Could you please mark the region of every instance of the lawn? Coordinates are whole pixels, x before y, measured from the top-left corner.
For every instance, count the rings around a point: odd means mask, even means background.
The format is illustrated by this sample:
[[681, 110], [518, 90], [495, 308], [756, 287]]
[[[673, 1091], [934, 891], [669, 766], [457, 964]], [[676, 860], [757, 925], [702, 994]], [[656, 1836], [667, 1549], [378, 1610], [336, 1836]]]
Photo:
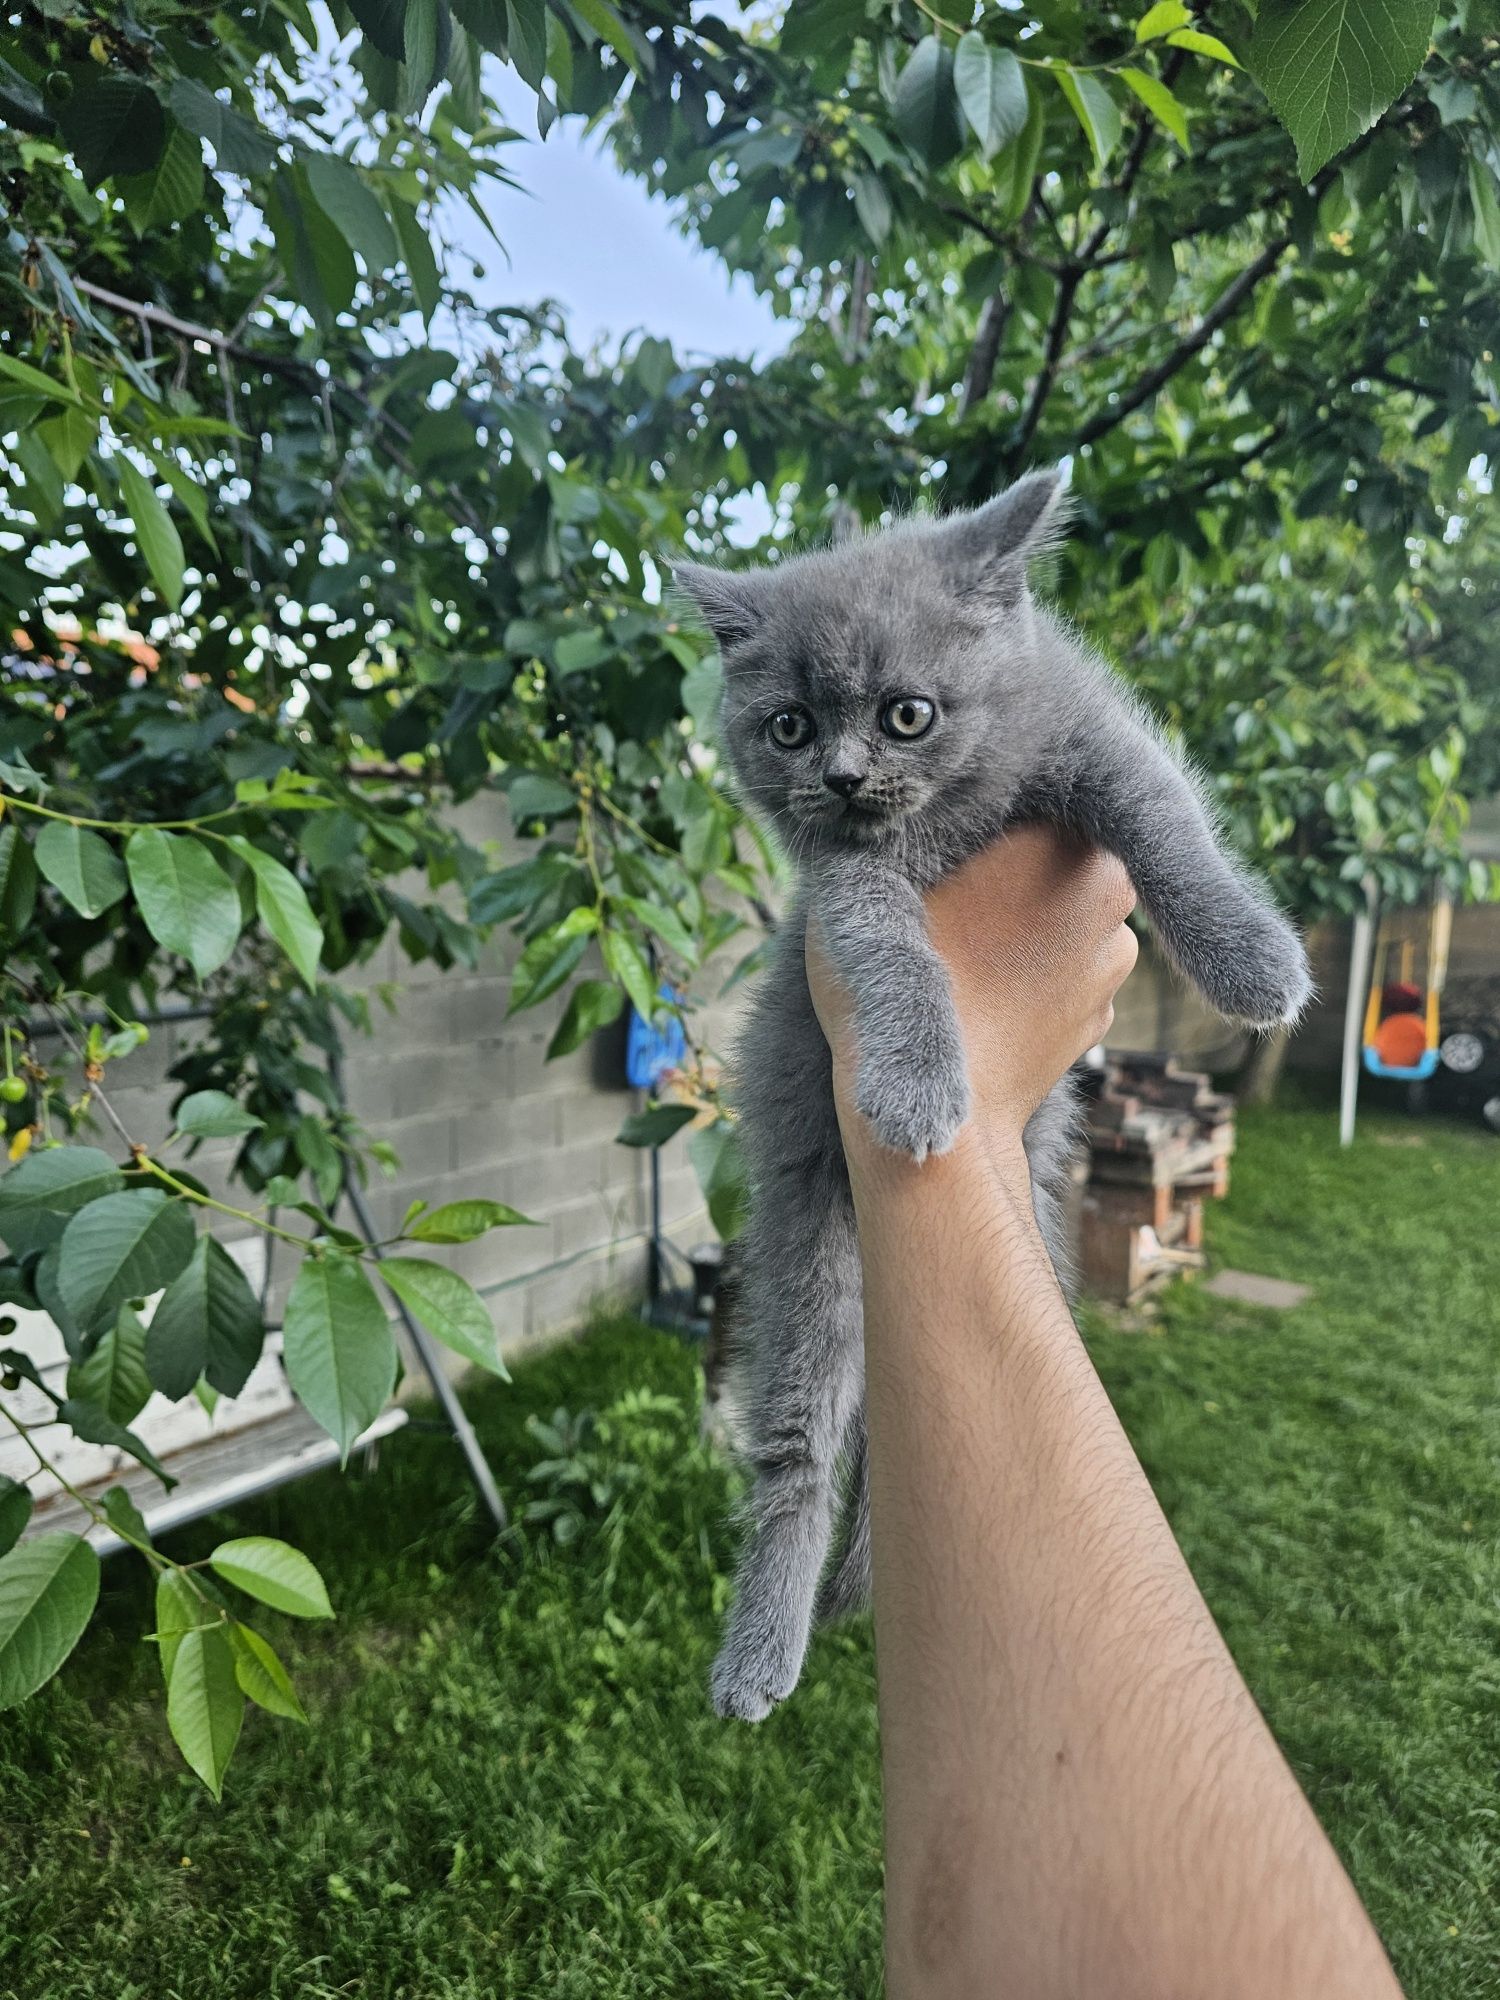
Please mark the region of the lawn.
[[[178, 1539], [188, 1556], [222, 1533], [286, 1533], [324, 1566], [341, 1613], [336, 1627], [276, 1630], [315, 1721], [310, 1734], [252, 1713], [220, 1809], [181, 1768], [165, 1734], [155, 1657], [137, 1643], [148, 1595], [138, 1564], [110, 1564], [102, 1620], [58, 1680], [27, 1708], [0, 1718], [0, 1994], [16, 2000], [497, 2000], [497, 1996], [865, 1996], [879, 1991], [879, 1797], [870, 1646], [864, 1626], [822, 1637], [797, 1697], [756, 1733], [708, 1716], [703, 1690], [730, 1559], [726, 1473], [696, 1441], [695, 1362], [673, 1338], [625, 1323], [538, 1360], [473, 1401], [481, 1431], [513, 1496], [542, 1449], [523, 1427], [527, 1413], [610, 1404], [644, 1386], [663, 1399], [618, 1420], [617, 1455], [641, 1467], [635, 1483], [566, 1550], [531, 1531], [507, 1552], [486, 1547], [452, 1444], [434, 1432], [403, 1433], [370, 1478], [321, 1478]], [[1285, 1315], [1225, 1305], [1184, 1284], [1136, 1331], [1088, 1316], [1098, 1364], [1234, 1651], [1419, 2000], [1500, 1996], [1500, 1510], [1497, 1506], [1500, 1143], [1483, 1133], [1373, 1116], [1341, 1157], [1326, 1111], [1245, 1115], [1234, 1192], [1211, 1218], [1214, 1259], [1311, 1283], [1312, 1301]]]

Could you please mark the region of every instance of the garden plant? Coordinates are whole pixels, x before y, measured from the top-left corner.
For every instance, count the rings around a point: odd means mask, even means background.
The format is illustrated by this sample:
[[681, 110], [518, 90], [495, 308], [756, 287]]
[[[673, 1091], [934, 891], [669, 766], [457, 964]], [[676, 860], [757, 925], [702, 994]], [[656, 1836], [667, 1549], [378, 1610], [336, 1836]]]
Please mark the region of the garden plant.
[[[1149, 7], [806, 0], [734, 23], [664, 0], [251, 0], [241, 7], [16, 0], [0, 28], [0, 620], [0, 1097], [10, 1169], [0, 1180], [0, 1302], [49, 1314], [72, 1360], [59, 1397], [18, 1342], [0, 1335], [0, 1414], [49, 1466], [57, 1427], [152, 1461], [130, 1426], [150, 1394], [235, 1396], [262, 1351], [262, 1309], [212, 1225], [269, 1233], [299, 1261], [282, 1328], [290, 1387], [345, 1453], [390, 1397], [398, 1364], [380, 1283], [466, 1361], [501, 1370], [489, 1315], [442, 1249], [525, 1218], [485, 1196], [410, 1213], [384, 1257], [336, 1218], [341, 1187], [392, 1162], [342, 1104], [336, 1055], [364, 1006], [338, 979], [394, 932], [408, 957], [469, 966], [497, 927], [519, 933], [512, 1009], [568, 994], [552, 1052], [572, 1051], [625, 1011], [681, 1005], [694, 1032], [704, 962], [732, 944], [748, 977], [782, 866], [735, 811], [715, 757], [716, 663], [669, 591], [672, 551], [732, 558], [734, 502], [752, 488], [769, 506], [768, 542], [853, 532], [893, 508], [969, 504], [1033, 464], [1069, 459], [1079, 523], [1053, 588], [1214, 774], [1235, 835], [1303, 917], [1351, 909], [1367, 877], [1405, 901], [1436, 879], [1474, 896], [1493, 886], [1459, 851], [1469, 804], [1500, 776], [1492, 618], [1495, 531], [1482, 512], [1500, 385], [1500, 36], [1484, 7], [1403, 0], [1161, 0]], [[680, 356], [659, 336], [580, 353], [545, 300], [503, 305], [466, 244], [558, 119], [582, 119], [790, 324], [785, 350], [765, 363]], [[298, 1696], [242, 1601], [325, 1617], [339, 1593], [289, 1544], [240, 1536], [185, 1566], [156, 1548], [121, 1492], [86, 1501], [153, 1569], [168, 1724], [194, 1770], [218, 1792], [249, 1700], [300, 1721]], [[0, 1490], [0, 1708], [23, 1701], [62, 1666], [95, 1609], [98, 1561], [77, 1535], [21, 1537], [30, 1497]], [[696, 1031], [680, 1101], [647, 1108], [621, 1137], [656, 1145], [686, 1124], [715, 1225], [732, 1237], [744, 1206], [731, 1119]], [[176, 1066], [172, 1142], [148, 1148], [111, 1109], [111, 1077], [165, 1009], [201, 1008], [206, 1032]], [[520, 858], [473, 845], [454, 808], [502, 790]], [[237, 1141], [231, 1201], [193, 1175], [196, 1141]], [[503, 65], [527, 86], [537, 137], [503, 124], [492, 95]], [[38, 1425], [17, 1412], [22, 1383], [53, 1407]]]

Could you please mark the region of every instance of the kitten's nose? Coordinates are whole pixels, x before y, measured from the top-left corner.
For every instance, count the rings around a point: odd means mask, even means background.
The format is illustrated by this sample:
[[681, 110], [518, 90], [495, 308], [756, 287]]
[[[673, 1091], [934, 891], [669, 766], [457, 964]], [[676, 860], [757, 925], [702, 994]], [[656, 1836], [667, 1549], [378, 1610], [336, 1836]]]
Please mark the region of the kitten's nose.
[[864, 782], [865, 773], [832, 769], [824, 773], [825, 786], [847, 800], [851, 798]]

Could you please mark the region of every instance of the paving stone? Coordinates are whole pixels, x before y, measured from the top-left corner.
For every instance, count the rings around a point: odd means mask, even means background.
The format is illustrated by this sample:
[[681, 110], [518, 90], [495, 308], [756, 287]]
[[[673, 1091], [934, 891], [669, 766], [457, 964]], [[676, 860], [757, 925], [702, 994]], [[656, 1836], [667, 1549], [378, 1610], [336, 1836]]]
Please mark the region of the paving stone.
[[1312, 1288], [1304, 1284], [1236, 1270], [1222, 1270], [1203, 1286], [1204, 1291], [1213, 1296], [1239, 1303], [1279, 1310], [1291, 1309], [1303, 1303], [1311, 1294]]

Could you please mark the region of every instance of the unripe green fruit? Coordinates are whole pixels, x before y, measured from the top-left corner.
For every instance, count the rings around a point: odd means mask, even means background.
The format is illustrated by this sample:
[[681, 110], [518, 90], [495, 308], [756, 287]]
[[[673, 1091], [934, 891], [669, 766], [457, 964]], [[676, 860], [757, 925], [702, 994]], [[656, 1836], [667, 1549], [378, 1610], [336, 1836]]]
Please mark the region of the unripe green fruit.
[[27, 1085], [22, 1077], [11, 1075], [0, 1079], [0, 1099], [7, 1103], [16, 1104], [25, 1100], [27, 1093]]

